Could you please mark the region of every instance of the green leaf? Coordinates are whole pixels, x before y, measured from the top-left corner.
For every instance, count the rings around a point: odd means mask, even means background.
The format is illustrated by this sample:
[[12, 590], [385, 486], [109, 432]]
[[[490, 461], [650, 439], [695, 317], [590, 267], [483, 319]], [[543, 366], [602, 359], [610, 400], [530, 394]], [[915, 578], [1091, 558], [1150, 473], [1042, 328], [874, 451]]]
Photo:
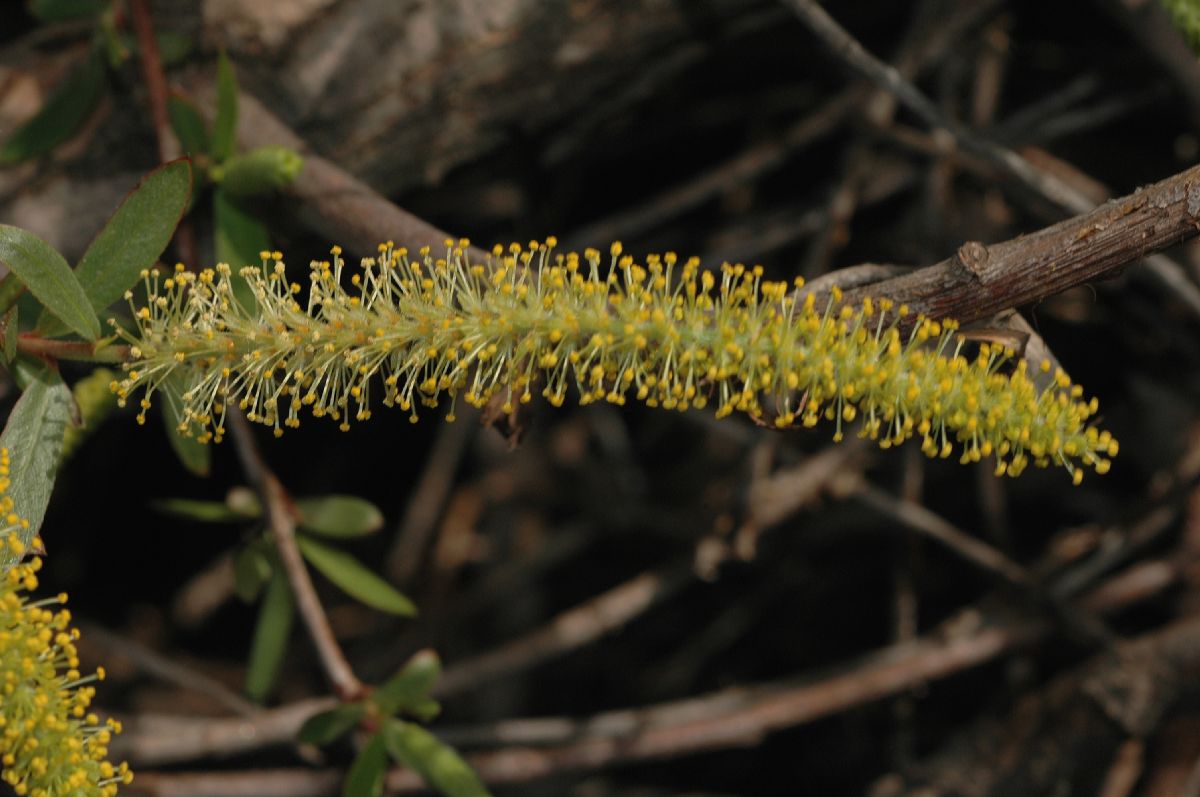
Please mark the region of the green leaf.
[[275, 568], [265, 594], [260, 610], [252, 644], [247, 670], [245, 687], [248, 695], [260, 702], [268, 695], [276, 679], [286, 651], [294, 616], [294, 606], [292, 594], [286, 576], [280, 568]]
[[25, 298], [25, 285], [18, 279], [16, 275], [11, 272], [0, 279], [0, 310], [6, 312], [13, 307], [17, 305], [19, 301]]
[[93, 435], [97, 430], [117, 408], [117, 398], [110, 388], [111, 383], [118, 378], [118, 373], [108, 368], [98, 367], [90, 373], [76, 381], [72, 388], [72, 396], [79, 413], [79, 424], [67, 426], [63, 442], [62, 463], [68, 461], [83, 443]]
[[240, 513], [232, 509], [224, 502], [180, 498], [169, 498], [150, 502], [153, 508], [163, 513], [191, 520], [212, 523], [241, 523], [255, 517]]
[[29, 0], [28, 5], [29, 13], [41, 22], [62, 22], [98, 14], [106, 8], [109, 0]]
[[260, 253], [271, 249], [271, 240], [266, 228], [219, 189], [213, 190], [215, 252], [217, 261], [229, 264], [233, 272], [231, 279], [235, 296], [241, 306], [252, 313], [257, 306], [248, 282], [237, 273], [247, 265], [261, 266]]
[[[70, 390], [55, 371], [44, 368], [36, 373], [14, 405], [0, 438], [0, 446], [9, 450], [10, 462], [8, 495], [13, 499], [15, 512], [30, 523], [21, 533], [21, 539], [28, 546], [41, 526], [53, 487], [62, 450], [64, 434], [72, 414], [72, 399]], [[0, 560], [4, 566], [12, 563]]]
[[3, 357], [5, 364], [11, 364], [17, 355], [17, 346], [19, 334], [18, 307], [14, 304], [4, 314], [0, 321], [0, 333], [3, 337]]
[[234, 558], [234, 568], [235, 590], [239, 598], [248, 603], [257, 599], [263, 587], [269, 580], [275, 569], [263, 546], [251, 543], [238, 551]]
[[0, 261], [8, 265], [12, 271], [27, 287], [32, 295], [72, 330], [88, 340], [97, 340], [101, 333], [100, 324], [84, 290], [67, 263], [53, 247], [33, 234], [16, 227], [0, 224]]
[[314, 715], [305, 721], [299, 730], [297, 736], [300, 741], [319, 746], [324, 746], [343, 736], [357, 725], [366, 712], [366, 707], [361, 701], [342, 705]]
[[329, 495], [303, 498], [296, 501], [296, 507], [300, 515], [299, 525], [307, 531], [327, 537], [340, 538], [358, 537], [371, 534], [382, 528], [384, 521], [383, 513], [373, 504], [359, 497], [347, 495]]
[[131, 56], [131, 52], [127, 41], [128, 35], [122, 30], [118, 28], [115, 9], [110, 7], [109, 11], [100, 15], [97, 33], [97, 38], [107, 58], [110, 68], [115, 71], [121, 69]]
[[415, 653], [400, 671], [376, 690], [370, 697], [382, 715], [391, 717], [401, 710], [406, 710], [423, 702], [441, 674], [441, 661], [434, 650], [426, 649]]
[[174, 93], [168, 97], [168, 112], [172, 128], [184, 151], [191, 156], [208, 153], [209, 142], [207, 130], [201, 114], [195, 105], [180, 95]]
[[12, 134], [0, 149], [0, 166], [12, 165], [44, 154], [70, 139], [82, 126], [97, 105], [102, 95], [105, 82], [105, 70], [99, 53], [93, 51], [55, 90], [36, 114]]
[[318, 542], [304, 535], [297, 535], [297, 543], [302, 554], [314, 567], [345, 592], [365, 604], [379, 610], [402, 616], [415, 616], [417, 612], [415, 604], [380, 577], [368, 569], [351, 555]]
[[217, 107], [211, 141], [211, 154], [218, 163], [222, 162], [232, 156], [235, 150], [238, 109], [238, 87], [234, 69], [225, 52], [221, 51], [218, 58], [217, 81]]
[[178, 430], [184, 419], [181, 381], [178, 376], [173, 375], [163, 381], [161, 389], [164, 399], [160, 404], [163, 421], [168, 440], [180, 463], [190, 472], [199, 476], [207, 476], [211, 468], [211, 446], [200, 442], [193, 436], [186, 436]]
[[344, 783], [342, 793], [343, 797], [377, 797], [382, 794], [387, 764], [387, 753], [381, 734], [377, 733], [370, 738], [353, 762]]
[[439, 702], [430, 698], [418, 701], [411, 706], [405, 709], [405, 713], [410, 715], [423, 723], [431, 722], [441, 714], [442, 708]]
[[455, 750], [442, 742], [426, 729], [414, 724], [398, 720], [389, 720], [381, 731], [388, 752], [394, 760], [408, 767], [419, 774], [426, 783], [448, 797], [490, 797], [490, 793], [474, 772]]
[[[94, 311], [101, 311], [121, 298], [126, 290], [137, 282], [142, 271], [151, 268], [167, 247], [189, 202], [192, 188], [191, 165], [186, 159], [180, 159], [163, 165], [144, 177], [123, 202], [88, 247], [74, 272]], [[45, 336], [61, 334], [62, 329], [48, 314], [43, 314], [35, 328]]]
[[303, 158], [298, 152], [282, 146], [264, 146], [247, 153], [233, 156], [212, 171], [212, 178], [217, 181], [228, 196], [245, 197], [269, 194], [293, 182], [303, 167]]
[[163, 66], [168, 68], [179, 64], [186, 60], [194, 51], [196, 43], [192, 37], [178, 31], [164, 30], [155, 30], [155, 37], [160, 59]]

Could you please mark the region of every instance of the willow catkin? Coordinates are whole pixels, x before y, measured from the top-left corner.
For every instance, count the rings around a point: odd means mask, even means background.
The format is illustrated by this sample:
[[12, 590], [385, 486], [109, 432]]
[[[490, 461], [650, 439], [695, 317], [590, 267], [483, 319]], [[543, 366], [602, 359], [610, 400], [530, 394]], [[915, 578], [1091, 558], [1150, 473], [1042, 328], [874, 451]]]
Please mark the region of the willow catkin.
[[[897, 324], [909, 311], [884, 299], [849, 307], [835, 289], [831, 303], [818, 310], [812, 297], [796, 300], [792, 284], [765, 280], [761, 268], [726, 264], [715, 274], [669, 253], [637, 263], [614, 243], [606, 266], [599, 252], [557, 253], [554, 239], [493, 250], [486, 263], [470, 262], [467, 241], [449, 241], [443, 258], [423, 248], [414, 256], [388, 242], [358, 269], [349, 269], [335, 246], [330, 260], [311, 263], [306, 302], [300, 284], [288, 282], [281, 253], [263, 253], [263, 266], [234, 273], [226, 264], [193, 275], [179, 266], [173, 274], [144, 273], [148, 303], [134, 309], [134, 329], [117, 331], [133, 345], [133, 360], [112, 387], [122, 402], [142, 389], [140, 421], [157, 390], [180, 402], [180, 431], [206, 442], [223, 438], [226, 407], [235, 402], [251, 420], [282, 430], [299, 425], [302, 411], [336, 420], [343, 429], [372, 415], [372, 394], [412, 415], [448, 397], [450, 421], [459, 397], [479, 407], [497, 398], [507, 410], [539, 393], [557, 407], [573, 392], [583, 404], [603, 399], [621, 405], [631, 396], [649, 406], [681, 411], [714, 406], [718, 417], [738, 412], [781, 428], [831, 421], [838, 440], [849, 423], [886, 448], [917, 436], [926, 454], [945, 457], [957, 450], [963, 463], [995, 456], [997, 474], [1017, 475], [1029, 464], [1063, 466], [1078, 484], [1085, 466], [1106, 473], [1118, 443], [1088, 423], [1098, 409], [1061, 370], [1040, 390], [1013, 351], [984, 343], [972, 357], [962, 356], [954, 322], [918, 317], [907, 334]], [[233, 280], [246, 279], [258, 304], [251, 312], [234, 299]]]

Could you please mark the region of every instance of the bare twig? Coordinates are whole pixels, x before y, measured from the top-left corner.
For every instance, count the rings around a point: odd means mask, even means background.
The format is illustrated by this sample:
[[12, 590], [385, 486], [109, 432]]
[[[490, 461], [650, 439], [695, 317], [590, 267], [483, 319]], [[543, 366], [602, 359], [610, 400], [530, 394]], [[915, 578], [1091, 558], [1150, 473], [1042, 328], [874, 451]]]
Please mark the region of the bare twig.
[[402, 586], [408, 584], [416, 575], [422, 563], [428, 542], [451, 488], [461, 458], [475, 431], [479, 412], [469, 406], [461, 411], [457, 422], [441, 426], [420, 476], [409, 497], [394, 542], [386, 556], [385, 569], [391, 578]]
[[653, 606], [669, 598], [693, 580], [691, 567], [677, 567], [661, 571], [643, 573], [579, 605], [561, 613], [539, 629], [480, 656], [447, 669], [436, 686], [435, 693], [442, 697], [466, 691], [490, 679], [534, 666], [552, 657], [583, 646], [624, 625]]
[[294, 702], [278, 708], [262, 710], [252, 716], [237, 718], [221, 718], [161, 715], [142, 712], [125, 720], [125, 732], [113, 739], [112, 748], [114, 756], [127, 758], [143, 767], [158, 766], [208, 758], [222, 758], [268, 748], [294, 744], [296, 735], [303, 722], [316, 713], [333, 708], [338, 702], [333, 698], [320, 698]]
[[[442, 249], [449, 234], [397, 206], [366, 184], [311, 149], [305, 141], [254, 97], [242, 91], [238, 98], [238, 138], [241, 145], [252, 148], [268, 145], [289, 147], [303, 153], [305, 161], [302, 172], [281, 192], [297, 218], [306, 226], [328, 240], [341, 242], [349, 251], [372, 255], [380, 242], [393, 239], [412, 249], [428, 245], [435, 251]], [[206, 100], [214, 99], [213, 81], [209, 79], [197, 83], [195, 93]], [[469, 251], [472, 258], [482, 259], [487, 253], [473, 246]], [[214, 108], [214, 102], [204, 102], [201, 107]]]
[[[168, 109], [168, 86], [155, 35], [149, 0], [131, 0], [129, 8], [137, 43], [143, 79], [146, 87], [160, 163], [166, 163], [180, 157], [182, 150], [170, 124]], [[186, 263], [195, 265], [198, 256], [195, 234], [190, 218], [183, 217], [176, 228], [175, 241], [178, 255]]]
[[1200, 66], [1195, 55], [1173, 24], [1168, 14], [1160, 3], [1140, 0], [1100, 0], [1096, 3], [1104, 8], [1120, 23], [1119, 27], [1131, 35], [1140, 45], [1148, 57], [1158, 62], [1159, 66], [1170, 76], [1186, 102], [1189, 117], [1193, 127], [1200, 127]]
[[1026, 187], [1066, 208], [1081, 212], [1091, 207], [1090, 201], [1081, 206], [1081, 198], [1073, 188], [1050, 175], [1040, 172], [1015, 153], [970, 132], [960, 124], [948, 118], [918, 89], [896, 69], [879, 60], [863, 48], [861, 44], [825, 12], [815, 0], [782, 0], [821, 40], [841, 60], [867, 79], [889, 92], [931, 128], [947, 130], [959, 146], [993, 164]]
[[[1017, 618], [987, 623], [981, 605], [961, 610], [925, 636], [882, 649], [824, 675], [730, 688], [692, 698], [632, 709], [603, 712], [585, 720], [557, 717], [511, 719], [483, 726], [444, 728], [438, 732], [447, 742], [459, 746], [600, 744], [598, 765], [647, 756], [652, 739], [626, 758], [623, 743], [653, 730], [663, 755], [721, 746], [752, 744], [769, 730], [754, 722], [755, 718], [773, 717], [772, 723], [801, 724], [904, 691], [994, 659], [1052, 633], [1054, 625], [1038, 618]], [[142, 766], [184, 762], [203, 757], [241, 754], [291, 742], [301, 723], [314, 713], [334, 706], [333, 699], [321, 698], [270, 709], [241, 720], [144, 715], [127, 724], [127, 732], [116, 738], [113, 751]], [[1079, 598], [1078, 606], [1102, 615], [1143, 602], [1178, 582], [1181, 566], [1168, 562], [1150, 574], [1140, 565], [1110, 578]], [[726, 735], [708, 725], [736, 714], [744, 723]], [[759, 715], [752, 709], [783, 700], [779, 714]], [[587, 761], [586, 749], [568, 754], [566, 761]], [[705, 726], [694, 736], [682, 731], [703, 719]], [[504, 766], [529, 752], [515, 749]], [[671, 732], [680, 731], [676, 748], [669, 748]]]
[[[1126, 264], [1196, 235], [1200, 221], [1200, 166], [1192, 168], [1086, 213], [1018, 238], [991, 245], [969, 240], [954, 256], [934, 265], [848, 293], [847, 302], [858, 302], [865, 295], [884, 295], [917, 311], [935, 317], [953, 317], [965, 322], [977, 320], [1011, 307], [1034, 302], [1103, 275]], [[1168, 259], [1171, 273], [1179, 271]]]
[[338, 793], [338, 788], [344, 778], [344, 773], [331, 769], [292, 768], [288, 769], [261, 769], [233, 772], [216, 771], [188, 772], [139, 772], [137, 792], [155, 797], [276, 797], [330, 797]]
[[168, 90], [155, 36], [148, 0], [130, 0], [129, 6], [132, 23], [136, 37], [143, 79], [146, 85], [152, 120], [159, 153], [159, 161], [165, 163], [179, 157], [181, 153], [171, 129], [167, 107]]
[[199, 670], [179, 663], [148, 648], [135, 640], [91, 623], [83, 623], [81, 627], [89, 645], [95, 644], [104, 648], [105, 660], [124, 658], [144, 673], [185, 690], [189, 690], [205, 695], [225, 708], [243, 716], [252, 716], [260, 712], [261, 708]]
[[261, 497], [277, 553], [295, 597], [297, 610], [313, 642], [324, 670], [338, 696], [344, 700], [352, 700], [362, 695], [364, 687], [353, 671], [334, 635], [295, 540], [295, 510], [282, 484], [262, 459], [248, 421], [237, 410], [229, 412], [231, 432], [244, 472]]
[[1024, 568], [993, 547], [964, 532], [920, 504], [900, 500], [864, 481], [853, 494], [865, 504], [946, 547], [967, 561], [1007, 583], [1022, 588], [1028, 588], [1032, 582]]
[[[1036, 301], [1195, 235], [1200, 221], [1200, 167], [1195, 167], [1128, 197], [1095, 209], [1089, 197], [1053, 174], [1040, 170], [1016, 153], [970, 131], [942, 114], [935, 105], [897, 71], [872, 55], [813, 0], [782, 0], [846, 64], [895, 96], [930, 127], [947, 131], [960, 148], [984, 160], [1034, 193], [1079, 216], [1014, 242], [988, 247], [975, 241], [965, 244], [954, 259], [872, 287], [869, 293], [888, 296], [926, 314], [975, 320], [1005, 308]], [[1181, 269], [1167, 258], [1158, 258], [1148, 264], [1159, 279], [1178, 282]]]

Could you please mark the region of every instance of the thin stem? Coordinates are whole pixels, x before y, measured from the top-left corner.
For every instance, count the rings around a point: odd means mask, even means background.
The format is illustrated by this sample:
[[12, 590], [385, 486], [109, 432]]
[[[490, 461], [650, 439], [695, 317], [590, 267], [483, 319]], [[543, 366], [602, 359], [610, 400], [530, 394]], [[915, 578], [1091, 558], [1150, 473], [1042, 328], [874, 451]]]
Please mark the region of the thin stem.
[[[100, 344], [84, 341], [65, 341], [45, 338], [30, 334], [20, 334], [18, 338], [17, 351], [44, 359], [81, 361], [99, 363], [120, 363], [132, 360], [129, 346], [122, 344], [117, 345], [104, 343]], [[0, 338], [0, 346], [4, 342]]]
[[296, 543], [294, 507], [283, 485], [266, 464], [259, 451], [250, 425], [240, 411], [231, 410], [229, 417], [234, 443], [246, 476], [258, 492], [264, 505], [273, 541], [296, 600], [297, 609], [317, 650], [322, 666], [336, 693], [342, 700], [352, 700], [362, 695], [365, 687], [355, 674], [336, 639]]

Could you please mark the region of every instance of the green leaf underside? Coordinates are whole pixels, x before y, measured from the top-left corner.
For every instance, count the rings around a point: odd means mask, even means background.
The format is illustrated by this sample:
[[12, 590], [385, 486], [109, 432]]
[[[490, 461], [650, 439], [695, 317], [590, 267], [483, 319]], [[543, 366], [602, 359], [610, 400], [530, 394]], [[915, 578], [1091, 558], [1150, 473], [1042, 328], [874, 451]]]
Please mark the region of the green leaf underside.
[[255, 601], [261, 593], [263, 587], [271, 578], [273, 567], [267, 554], [261, 545], [250, 544], [244, 547], [234, 555], [234, 588], [239, 598], [248, 603]]
[[[152, 267], [167, 247], [189, 203], [192, 183], [190, 162], [180, 159], [163, 165], [147, 175], [129, 195], [90, 244], [74, 272], [94, 311], [101, 311], [118, 300], [137, 282], [142, 271]], [[47, 336], [61, 334], [65, 329], [47, 314], [43, 314], [35, 328]]]
[[299, 741], [320, 746], [328, 745], [354, 728], [365, 714], [366, 706], [362, 703], [348, 703], [314, 715], [304, 722], [297, 734]]
[[183, 419], [182, 389], [174, 377], [164, 382], [163, 390], [166, 400], [162, 402], [161, 414], [168, 440], [180, 463], [190, 472], [199, 476], [207, 476], [211, 469], [211, 446], [200, 443], [195, 437], [184, 436], [177, 429]]
[[431, 650], [423, 650], [414, 655], [397, 674], [382, 685], [373, 693], [371, 698], [379, 708], [380, 713], [390, 717], [400, 710], [410, 710], [425, 700], [440, 675], [441, 665], [438, 656]]
[[371, 737], [355, 759], [351, 766], [344, 783], [342, 793], [343, 797], [377, 797], [382, 794], [387, 765], [387, 751], [381, 735], [377, 733]]
[[276, 679], [285, 655], [294, 617], [294, 606], [292, 594], [286, 577], [280, 568], [276, 568], [268, 584], [260, 609], [252, 643], [246, 676], [246, 692], [253, 699], [261, 701], [268, 695]]
[[172, 67], [180, 64], [188, 58], [196, 48], [197, 42], [190, 36], [182, 32], [167, 30], [156, 30], [154, 36], [159, 53], [160, 59], [164, 67]]
[[171, 95], [168, 99], [168, 112], [172, 128], [184, 151], [191, 155], [204, 154], [208, 152], [209, 146], [208, 133], [201, 114], [194, 104], [179, 95]]
[[415, 771], [430, 785], [447, 797], [490, 797], [490, 793], [474, 772], [454, 749], [446, 745], [430, 732], [417, 725], [399, 720], [389, 720], [381, 732], [385, 740], [387, 750], [394, 760]]
[[296, 507], [300, 514], [299, 525], [309, 532], [332, 538], [345, 538], [365, 536], [375, 532], [382, 528], [384, 521], [383, 514], [375, 505], [359, 497], [348, 495], [329, 495], [303, 498], [296, 501]]
[[304, 535], [297, 535], [297, 543], [301, 552], [309, 563], [343, 591], [366, 605], [390, 613], [402, 616], [414, 616], [418, 613], [415, 605], [405, 596], [349, 554], [326, 545]]
[[22, 229], [0, 224], [0, 258], [25, 285], [33, 296], [72, 330], [88, 340], [99, 339], [101, 331], [100, 324], [83, 288], [67, 263], [57, 251], [42, 239]]
[[254, 517], [235, 511], [223, 502], [181, 498], [168, 498], [152, 502], [153, 508], [165, 513], [179, 517], [211, 523], [228, 523], [243, 522]]
[[0, 321], [0, 326], [4, 339], [3, 356], [6, 364], [13, 362], [17, 355], [17, 346], [19, 331], [18, 307], [14, 304], [4, 314]]
[[247, 280], [237, 275], [240, 269], [248, 265], [261, 266], [260, 252], [271, 249], [271, 241], [267, 228], [218, 188], [213, 191], [215, 253], [218, 262], [228, 263], [234, 272], [231, 281], [235, 297], [244, 310], [252, 313], [257, 305]]
[[30, 14], [42, 22], [62, 22], [98, 14], [106, 8], [108, 4], [107, 0], [29, 0], [28, 7]]
[[29, 527], [20, 534], [27, 548], [41, 525], [50, 499], [60, 459], [65, 431], [71, 417], [72, 399], [70, 390], [56, 372], [42, 368], [34, 376], [16, 402], [0, 437], [0, 447], [7, 448], [10, 456], [10, 485], [8, 493], [13, 499], [15, 513], [29, 521]]
[[70, 139], [83, 125], [97, 105], [102, 95], [105, 82], [104, 66], [99, 52], [94, 50], [54, 91], [40, 110], [8, 138], [0, 149], [0, 166], [18, 163], [44, 154]]
[[211, 139], [211, 154], [218, 163], [233, 155], [235, 148], [237, 117], [238, 87], [234, 68], [223, 50], [218, 57], [217, 84], [217, 107]]

